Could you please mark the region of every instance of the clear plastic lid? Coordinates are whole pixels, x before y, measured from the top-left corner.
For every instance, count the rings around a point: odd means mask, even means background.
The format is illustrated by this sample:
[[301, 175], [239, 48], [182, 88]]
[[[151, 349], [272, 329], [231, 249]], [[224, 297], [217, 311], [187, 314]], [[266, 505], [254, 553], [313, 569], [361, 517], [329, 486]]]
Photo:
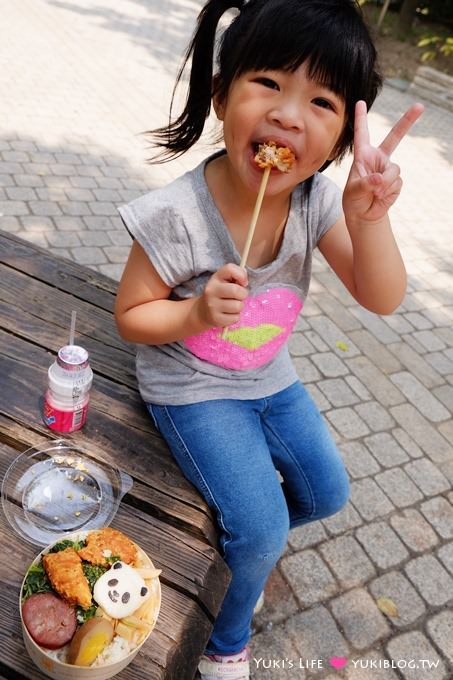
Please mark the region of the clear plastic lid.
[[18, 456], [9, 467], [4, 477], [1, 490], [1, 498], [3, 510], [10, 525], [22, 538], [36, 545], [47, 546], [63, 535], [76, 531], [94, 529], [109, 525], [115, 516], [122, 498], [132, 487], [133, 481], [130, 475], [107, 463], [95, 460], [67, 441], [57, 439], [44, 448], [31, 448]]

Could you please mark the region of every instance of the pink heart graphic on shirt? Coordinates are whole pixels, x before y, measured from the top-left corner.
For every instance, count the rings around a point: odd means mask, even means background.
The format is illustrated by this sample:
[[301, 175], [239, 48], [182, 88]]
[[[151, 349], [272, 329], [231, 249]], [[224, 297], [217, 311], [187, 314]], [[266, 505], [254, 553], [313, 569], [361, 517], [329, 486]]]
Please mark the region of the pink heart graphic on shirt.
[[223, 329], [215, 328], [184, 339], [185, 346], [196, 356], [210, 363], [234, 370], [248, 370], [257, 368], [271, 360], [283, 346], [292, 331], [302, 306], [301, 300], [292, 290], [285, 288], [273, 288], [254, 296], [250, 296], [246, 299], [239, 322], [229, 327], [223, 339]]
[[341, 669], [342, 668], [348, 663], [348, 659], [345, 657], [338, 657], [334, 656], [329, 659], [329, 661], [330, 665], [335, 668], [337, 669]]

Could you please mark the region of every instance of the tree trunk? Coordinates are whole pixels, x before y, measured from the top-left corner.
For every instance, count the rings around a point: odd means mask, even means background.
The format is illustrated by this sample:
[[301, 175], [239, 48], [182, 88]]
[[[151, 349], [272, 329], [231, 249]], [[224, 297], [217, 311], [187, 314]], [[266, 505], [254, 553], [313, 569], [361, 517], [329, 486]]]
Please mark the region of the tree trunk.
[[399, 36], [404, 37], [408, 35], [411, 29], [415, 15], [416, 9], [419, 3], [419, 0], [404, 0], [403, 4], [400, 11], [398, 20], [397, 31]]

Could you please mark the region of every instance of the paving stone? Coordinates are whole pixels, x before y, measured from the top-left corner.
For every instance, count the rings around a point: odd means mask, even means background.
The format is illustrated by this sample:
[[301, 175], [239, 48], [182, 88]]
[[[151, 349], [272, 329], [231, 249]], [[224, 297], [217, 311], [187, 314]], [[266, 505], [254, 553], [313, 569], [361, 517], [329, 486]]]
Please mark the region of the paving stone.
[[330, 606], [332, 612], [348, 642], [358, 649], [365, 649], [390, 633], [390, 628], [370, 595], [363, 589], [356, 588], [332, 600]]
[[12, 176], [5, 174], [0, 174], [0, 185], [1, 187], [14, 186], [15, 182]]
[[406, 343], [389, 344], [389, 348], [409, 372], [415, 376], [425, 387], [429, 389], [443, 384], [445, 379], [425, 360], [427, 355], [423, 358]]
[[443, 385], [434, 389], [433, 390], [433, 395], [440, 401], [444, 404], [451, 414], [453, 414], [453, 387], [449, 385]]
[[379, 567], [386, 569], [400, 563], [408, 557], [409, 553], [403, 544], [386, 522], [376, 522], [359, 528], [356, 532], [356, 536], [367, 552], [375, 564]]
[[427, 419], [422, 416], [416, 408], [408, 404], [402, 404], [391, 408], [391, 413], [400, 426], [408, 432], [415, 441], [435, 463], [450, 460], [453, 454], [453, 450], [445, 438], [441, 436], [437, 430], [431, 425]]
[[76, 175], [74, 176], [70, 176], [69, 179], [71, 185], [77, 188], [93, 189], [98, 187], [98, 182], [94, 178], [90, 177]]
[[[297, 668], [297, 676], [304, 680], [306, 677], [304, 670], [298, 668], [299, 660], [297, 650], [283, 627], [274, 627], [271, 631], [267, 631], [259, 633], [251, 638], [250, 645], [251, 651], [250, 672], [252, 680], [275, 680], [275, 678], [293, 680], [295, 672], [293, 668]], [[293, 662], [292, 666], [289, 661]]]
[[31, 212], [36, 215], [43, 216], [57, 216], [62, 214], [61, 207], [57, 203], [50, 201], [30, 201], [28, 204]]
[[86, 265], [90, 265], [101, 264], [106, 262], [106, 258], [101, 248], [87, 247], [82, 246], [80, 247], [72, 248], [72, 253], [74, 258], [78, 263]]
[[319, 389], [323, 392], [331, 404], [336, 407], [347, 406], [358, 403], [360, 399], [356, 393], [352, 391], [344, 379], [333, 379], [323, 380], [318, 383]]
[[[442, 423], [438, 426], [439, 433], [444, 437], [447, 442], [453, 443], [453, 418], [450, 418], [449, 420]], [[446, 376], [451, 382], [453, 386], [453, 376]], [[453, 453], [449, 457], [449, 459], [453, 459]]]
[[56, 226], [59, 231], [74, 231], [80, 235], [80, 232], [86, 230], [86, 226], [81, 218], [73, 216], [58, 216], [52, 219]]
[[101, 273], [117, 281], [120, 281], [122, 275], [124, 270], [124, 264], [113, 264], [107, 263], [109, 264], [100, 264], [96, 266], [97, 270]]
[[392, 434], [395, 439], [404, 449], [411, 457], [416, 459], [423, 456], [424, 454], [420, 448], [413, 440], [406, 431], [401, 428], [395, 428], [392, 430]]
[[36, 200], [37, 196], [33, 188], [27, 187], [22, 187], [19, 186], [15, 187], [6, 187], [6, 194], [8, 198], [14, 201], [23, 201]]
[[453, 320], [453, 311], [451, 307], [441, 307], [435, 309], [423, 310], [423, 316], [427, 318], [431, 323], [437, 327], [442, 326], [450, 326]]
[[338, 304], [337, 300], [333, 298], [330, 294], [321, 295], [318, 297], [318, 303], [325, 315], [343, 332], [347, 333], [354, 329], [360, 328], [361, 326], [360, 322], [354, 317], [346, 307]]
[[387, 348], [387, 347], [366, 329], [363, 329], [351, 332], [348, 335], [361, 351], [367, 356], [373, 359], [373, 362], [386, 374], [401, 370], [402, 366], [400, 362]]
[[316, 353], [311, 356], [311, 359], [324, 376], [328, 378], [331, 377], [333, 378], [345, 375], [349, 372], [345, 364], [332, 352], [326, 352], [322, 353]]
[[26, 215], [30, 213], [30, 211], [27, 205], [24, 201], [13, 201], [8, 199], [6, 200], [0, 201], [0, 216], [19, 216]]
[[88, 229], [99, 230], [110, 230], [114, 227], [114, 223], [111, 217], [101, 216], [87, 216], [82, 219]]
[[103, 247], [108, 246], [112, 244], [109, 233], [105, 231], [91, 231], [86, 230], [81, 232], [80, 236], [80, 240], [83, 246], [92, 246]]
[[448, 543], [437, 550], [437, 555], [440, 560], [450, 573], [453, 574], [453, 543]]
[[363, 444], [357, 441], [352, 441], [341, 445], [340, 448], [346, 467], [350, 475], [354, 478], [360, 478], [375, 474], [381, 469], [375, 460], [369, 453]]
[[361, 381], [354, 376], [346, 376], [345, 379], [347, 383], [352, 389], [359, 397], [363, 401], [368, 401], [372, 399], [371, 395]]
[[314, 348], [303, 333], [295, 332], [290, 337], [288, 344], [289, 349], [292, 356], [304, 356], [313, 353]]
[[352, 482], [351, 487], [351, 501], [365, 520], [370, 521], [376, 518], [384, 515], [390, 512], [394, 507], [390, 501], [385, 495], [373, 479], [364, 479]]
[[453, 611], [450, 610], [439, 613], [427, 621], [427, 630], [431, 638], [437, 646], [448, 659], [453, 664]]
[[418, 330], [425, 330], [432, 329], [433, 325], [430, 320], [421, 314], [417, 312], [409, 312], [403, 315], [408, 322]]
[[88, 189], [80, 188], [66, 188], [65, 191], [66, 196], [69, 201], [74, 201], [87, 202], [95, 200], [95, 196], [94, 196], [92, 191]]
[[129, 234], [125, 231], [109, 231], [109, 237], [114, 245], [123, 246], [131, 246], [132, 240]]
[[438, 606], [444, 605], [453, 598], [453, 579], [437, 559], [431, 555], [423, 555], [410, 561], [405, 565], [404, 570], [410, 580], [424, 599], [429, 605]]
[[10, 233], [15, 233], [21, 230], [21, 224], [18, 218], [14, 216], [9, 216], [11, 215], [3, 216], [0, 212], [0, 229], [1, 229]]
[[325, 564], [314, 550], [306, 550], [284, 558], [280, 562], [280, 567], [285, 577], [289, 582], [300, 604], [304, 607], [306, 607], [322, 600], [329, 598], [338, 591], [338, 586], [333, 576]]
[[52, 232], [47, 234], [48, 241], [52, 247], [61, 248], [68, 248], [77, 247], [81, 245], [80, 240], [78, 236], [75, 232]]
[[356, 527], [362, 525], [362, 519], [350, 502], [341, 510], [341, 511], [330, 517], [322, 520], [323, 524], [331, 534], [337, 535]]
[[310, 610], [297, 614], [289, 619], [285, 626], [288, 636], [293, 641], [298, 653], [298, 658], [307, 661], [319, 659], [322, 663], [306, 670], [310, 678], [315, 677], [325, 669], [330, 669], [329, 659], [333, 657], [347, 656], [349, 652], [349, 647], [346, 641], [339, 631], [334, 619], [326, 608], [322, 606], [315, 606]]
[[311, 359], [303, 357], [295, 357], [293, 360], [294, 367], [299, 377], [303, 384], [314, 381], [318, 381], [321, 377], [321, 375], [317, 369], [312, 363]]
[[59, 201], [59, 205], [62, 211], [65, 215], [78, 216], [87, 216], [92, 214], [92, 210], [90, 208], [90, 204], [84, 202], [78, 201], [64, 200]]
[[398, 680], [398, 677], [391, 668], [391, 661], [387, 659], [380, 653], [373, 651], [367, 651], [364, 656], [350, 659], [346, 671], [346, 680]]
[[402, 634], [392, 639], [387, 645], [387, 650], [396, 665], [404, 680], [426, 680], [427, 676], [431, 680], [447, 680], [446, 667], [440, 656], [422, 632], [415, 631]]
[[276, 567], [271, 573], [266, 584], [264, 595], [264, 605], [261, 611], [253, 617], [253, 627], [259, 631], [269, 629], [285, 620], [298, 611], [298, 605], [289, 585], [282, 576]]
[[[387, 468], [393, 467], [408, 461], [409, 457], [405, 451], [389, 433], [384, 432], [380, 432], [365, 438], [364, 442], [373, 455], [379, 462], [383, 466]], [[369, 474], [373, 474], [371, 470]]]
[[315, 521], [292, 529], [289, 533], [288, 542], [291, 548], [298, 551], [317, 544], [326, 539], [325, 529], [320, 521]]
[[[360, 352], [347, 335], [329, 318], [327, 316], [321, 315], [322, 316], [311, 317], [310, 324], [313, 329], [323, 340], [335, 354], [342, 358], [346, 356], [351, 357], [356, 355]], [[338, 343], [341, 343], [348, 348], [346, 351], [342, 350], [338, 347]], [[325, 300], [326, 300], [326, 296], [320, 296]], [[322, 306], [320, 301], [318, 299], [318, 304]], [[337, 305], [337, 303], [332, 303]]]
[[405, 318], [403, 314], [397, 312], [389, 315], [382, 317], [382, 320], [389, 325], [392, 330], [401, 335], [403, 334], [413, 332], [414, 328], [410, 322]]
[[36, 191], [39, 199], [44, 202], [48, 202], [55, 203], [63, 201], [63, 202], [67, 200], [66, 190], [66, 186], [53, 186], [49, 187], [43, 187], [45, 188], [38, 187]]
[[447, 419], [451, 416], [448, 410], [411, 374], [407, 372], [403, 372], [391, 375], [391, 379], [399, 388], [411, 403], [427, 418], [433, 422], [440, 422]]
[[361, 585], [375, 575], [375, 568], [365, 553], [355, 539], [351, 536], [342, 536], [331, 540], [321, 545], [319, 549], [324, 559], [339, 581], [341, 586], [345, 588]]
[[308, 327], [307, 329], [304, 329], [304, 334], [306, 338], [311, 344], [318, 352], [324, 352], [328, 351], [329, 347], [322, 339], [319, 335]]
[[383, 407], [387, 407], [399, 404], [404, 401], [404, 397], [397, 388], [393, 384], [367, 357], [359, 356], [346, 361], [346, 365], [349, 369], [365, 386], [375, 398]]
[[376, 601], [380, 598], [389, 598], [396, 605], [398, 616], [391, 616], [387, 614], [389, 620], [398, 628], [404, 627], [417, 621], [427, 611], [424, 603], [408, 580], [400, 572], [392, 571], [374, 580], [369, 586], [370, 590]]
[[424, 331], [417, 331], [413, 333], [413, 337], [429, 352], [439, 351], [440, 350], [445, 349], [446, 345], [432, 330], [428, 330]]
[[15, 234], [20, 238], [24, 239], [37, 246], [44, 248], [48, 248], [48, 243], [44, 232], [29, 232], [25, 231], [19, 231]]
[[375, 401], [369, 402], [357, 405], [354, 409], [366, 423], [372, 431], [376, 432], [391, 428], [395, 425], [395, 422], [386, 409], [382, 407], [379, 403]]
[[440, 535], [443, 538], [453, 538], [453, 507], [444, 497], [435, 497], [424, 503], [420, 507], [421, 511], [433, 527]]
[[416, 509], [406, 509], [390, 518], [391, 525], [395, 530], [403, 541], [412, 551], [419, 552], [423, 552], [430, 549], [437, 544], [439, 539], [429, 524]]
[[426, 354], [427, 350], [425, 346], [421, 344], [418, 340], [416, 340], [413, 334], [405, 334], [401, 338], [405, 345], [409, 347], [416, 353], [420, 356]]
[[20, 219], [25, 230], [29, 232], [54, 232], [55, 227], [53, 222], [51, 218], [40, 216], [25, 216]]
[[348, 407], [344, 408], [339, 408], [326, 413], [327, 418], [343, 437], [350, 439], [354, 439], [369, 434], [370, 431], [367, 426], [359, 416], [353, 409]]
[[316, 384], [312, 383], [308, 383], [304, 386], [314, 401], [319, 411], [323, 412], [330, 409], [331, 405], [327, 399], [324, 396], [319, 389]]
[[450, 484], [446, 478], [432, 462], [425, 458], [412, 462], [403, 467], [404, 469], [426, 496], [438, 494], [450, 489]]
[[412, 505], [423, 498], [423, 495], [411, 480], [404, 470], [400, 468], [392, 468], [376, 475], [375, 480], [391, 500], [397, 507], [403, 507]]

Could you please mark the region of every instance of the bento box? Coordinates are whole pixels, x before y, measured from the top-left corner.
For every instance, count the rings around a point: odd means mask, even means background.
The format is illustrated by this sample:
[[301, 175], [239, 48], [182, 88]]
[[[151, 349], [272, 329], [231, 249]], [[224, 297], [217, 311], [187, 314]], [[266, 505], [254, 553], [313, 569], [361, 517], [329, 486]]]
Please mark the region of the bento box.
[[107, 680], [121, 671], [131, 662], [150, 635], [157, 621], [161, 602], [160, 573], [142, 548], [121, 532], [108, 527], [68, 534], [42, 550], [29, 567], [21, 586], [19, 604], [24, 644], [32, 660], [43, 673], [56, 680]]

